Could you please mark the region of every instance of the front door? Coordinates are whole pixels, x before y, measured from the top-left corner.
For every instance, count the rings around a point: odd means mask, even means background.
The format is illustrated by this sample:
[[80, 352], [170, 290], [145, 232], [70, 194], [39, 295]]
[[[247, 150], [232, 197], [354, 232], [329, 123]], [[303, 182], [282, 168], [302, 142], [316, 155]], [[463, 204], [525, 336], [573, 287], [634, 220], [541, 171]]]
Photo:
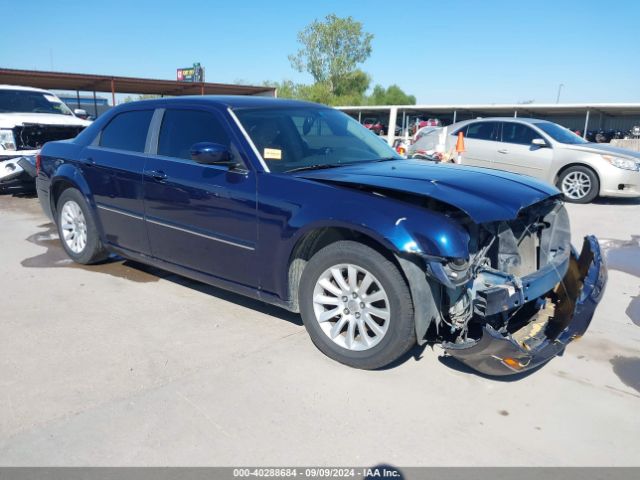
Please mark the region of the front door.
[[503, 122], [502, 135], [502, 142], [494, 161], [495, 167], [501, 169], [534, 177], [545, 180], [553, 158], [553, 152], [552, 148], [532, 144], [532, 140], [543, 137], [537, 131], [525, 124], [513, 122]]
[[125, 249], [145, 254], [150, 253], [147, 231], [144, 222], [143, 183], [143, 172], [146, 158], [144, 153], [153, 110], [133, 110], [118, 114], [105, 126], [94, 143], [84, 149], [80, 165], [84, 177], [87, 182], [97, 208], [97, 214], [106, 234], [106, 239], [109, 244]]
[[218, 112], [194, 108], [167, 108], [159, 121], [157, 145], [152, 146], [152, 153], [147, 160], [144, 177], [144, 196], [146, 220], [153, 255], [163, 260], [243, 285], [257, 287], [255, 264], [255, 249], [257, 237], [256, 210], [256, 178], [254, 172], [246, 168], [198, 164], [190, 158], [191, 145], [201, 142], [212, 142], [227, 146], [236, 159], [242, 159], [231, 133]]

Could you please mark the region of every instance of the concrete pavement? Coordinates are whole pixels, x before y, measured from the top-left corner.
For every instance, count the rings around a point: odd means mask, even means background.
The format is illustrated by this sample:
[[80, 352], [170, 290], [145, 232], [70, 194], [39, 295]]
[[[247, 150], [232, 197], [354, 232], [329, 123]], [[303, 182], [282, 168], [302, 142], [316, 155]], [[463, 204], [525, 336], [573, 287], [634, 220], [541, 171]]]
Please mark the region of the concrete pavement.
[[375, 372], [354, 370], [327, 359], [312, 345], [297, 315], [176, 276], [128, 262], [117, 262], [95, 267], [77, 267], [65, 257], [50, 222], [42, 215], [35, 199], [0, 196], [0, 276], [3, 285], [0, 312], [0, 465], [371, 465], [386, 463], [401, 466], [434, 465], [639, 465], [640, 442], [640, 244], [640, 201], [604, 201], [591, 205], [569, 205], [575, 244], [579, 247], [581, 234], [594, 233], [601, 239], [612, 267], [608, 289], [587, 335], [542, 369], [514, 382], [484, 378], [440, 357], [441, 349], [416, 349], [413, 357], [393, 368]]

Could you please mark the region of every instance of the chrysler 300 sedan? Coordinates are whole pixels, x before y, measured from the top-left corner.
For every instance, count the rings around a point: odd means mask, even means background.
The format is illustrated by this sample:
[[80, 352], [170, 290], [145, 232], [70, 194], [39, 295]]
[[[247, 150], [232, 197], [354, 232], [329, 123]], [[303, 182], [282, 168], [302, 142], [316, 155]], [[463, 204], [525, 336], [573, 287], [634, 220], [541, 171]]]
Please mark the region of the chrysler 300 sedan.
[[415, 343], [440, 342], [447, 354], [486, 374], [505, 375], [537, 367], [563, 351], [568, 342], [586, 331], [606, 284], [606, 272], [595, 237], [585, 237], [580, 254], [571, 247], [569, 221], [559, 190], [529, 177], [493, 170], [402, 159], [372, 132], [338, 110], [311, 103], [255, 97], [185, 97], [129, 103], [110, 110], [73, 140], [46, 143], [38, 159], [37, 191], [43, 209], [56, 223], [62, 245], [72, 259], [85, 265], [103, 261], [112, 254], [149, 264], [298, 312], [314, 344], [330, 358], [357, 368], [378, 369], [403, 356]]

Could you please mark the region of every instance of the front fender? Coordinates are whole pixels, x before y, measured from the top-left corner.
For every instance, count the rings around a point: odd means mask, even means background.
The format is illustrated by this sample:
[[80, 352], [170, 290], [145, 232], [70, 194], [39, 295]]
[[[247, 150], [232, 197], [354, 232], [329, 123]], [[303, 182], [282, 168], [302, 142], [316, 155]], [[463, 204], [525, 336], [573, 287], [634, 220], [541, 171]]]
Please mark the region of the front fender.
[[468, 257], [469, 233], [459, 222], [440, 213], [387, 199], [378, 199], [374, 197], [364, 203], [359, 199], [329, 202], [320, 208], [315, 207], [303, 208], [290, 220], [289, 225], [295, 232], [291, 237], [290, 244], [291, 251], [300, 239], [315, 229], [329, 227], [347, 228], [359, 232], [372, 238], [396, 254], [416, 253], [444, 257]]

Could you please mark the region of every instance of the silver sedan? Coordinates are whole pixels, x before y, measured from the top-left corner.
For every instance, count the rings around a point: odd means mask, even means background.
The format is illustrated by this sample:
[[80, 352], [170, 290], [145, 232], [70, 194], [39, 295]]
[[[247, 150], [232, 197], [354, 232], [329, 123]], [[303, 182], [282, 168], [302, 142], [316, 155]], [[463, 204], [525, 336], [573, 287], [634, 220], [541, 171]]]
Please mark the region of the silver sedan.
[[510, 118], [487, 118], [465, 121], [448, 126], [445, 131], [425, 135], [410, 148], [408, 153], [421, 151], [423, 146], [439, 143], [441, 151], [454, 153], [458, 132], [464, 133], [465, 152], [461, 155], [463, 164], [504, 170], [529, 175], [551, 183], [561, 190], [567, 201], [578, 203], [589, 203], [598, 196], [615, 197], [640, 197], [640, 153], [603, 144], [591, 143], [558, 124], [540, 119]]

